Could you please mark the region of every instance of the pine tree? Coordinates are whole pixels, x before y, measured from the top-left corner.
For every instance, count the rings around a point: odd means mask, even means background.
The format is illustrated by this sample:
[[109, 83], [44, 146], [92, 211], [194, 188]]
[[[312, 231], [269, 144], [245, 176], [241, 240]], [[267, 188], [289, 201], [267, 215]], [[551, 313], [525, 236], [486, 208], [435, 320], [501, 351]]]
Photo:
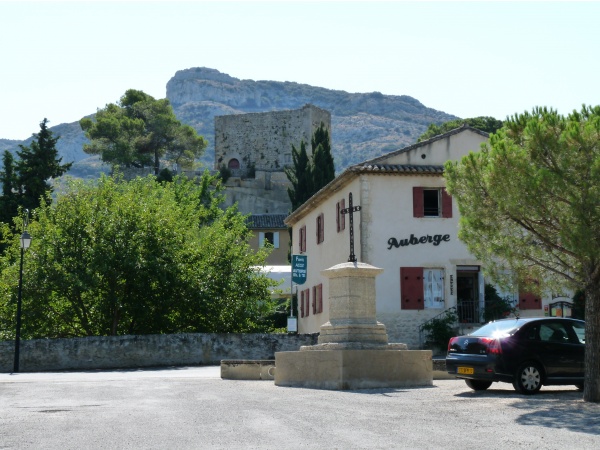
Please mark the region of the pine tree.
[[38, 207], [42, 198], [48, 191], [52, 192], [52, 186], [47, 182], [52, 178], [59, 177], [69, 170], [72, 163], [61, 165], [62, 158], [58, 158], [58, 152], [56, 148], [56, 144], [60, 137], [54, 137], [52, 131], [47, 128], [48, 119], [44, 118], [40, 125], [40, 132], [33, 135], [35, 139], [31, 142], [30, 146], [19, 145], [20, 149], [17, 153], [20, 160], [16, 164], [17, 174], [16, 178], [19, 197], [19, 205], [27, 209], [34, 209]]

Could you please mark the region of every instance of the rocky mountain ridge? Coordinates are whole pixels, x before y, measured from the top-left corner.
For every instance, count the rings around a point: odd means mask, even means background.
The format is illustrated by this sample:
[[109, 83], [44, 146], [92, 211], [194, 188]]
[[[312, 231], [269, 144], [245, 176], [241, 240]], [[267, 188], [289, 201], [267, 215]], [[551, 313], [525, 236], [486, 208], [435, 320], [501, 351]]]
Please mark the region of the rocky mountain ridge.
[[[366, 93], [351, 93], [290, 82], [242, 80], [209, 68], [200, 67], [178, 71], [168, 82], [166, 96], [170, 101], [179, 120], [193, 127], [210, 142], [202, 162], [212, 170], [214, 158], [214, 119], [216, 115], [238, 114], [299, 108], [308, 103], [330, 111], [332, 116], [332, 150], [338, 172], [355, 163], [413, 144], [431, 123], [442, 123], [458, 117], [426, 107], [417, 100], [408, 96], [384, 95], [378, 92]], [[77, 122], [62, 124], [49, 128], [61, 138], [56, 146], [64, 162], [75, 162], [69, 175], [84, 177], [96, 177], [103, 168], [97, 157], [91, 157], [83, 152], [82, 146], [86, 139]], [[24, 141], [10, 141], [0, 139], [0, 147], [16, 149], [19, 144], [29, 145], [31, 138]]]

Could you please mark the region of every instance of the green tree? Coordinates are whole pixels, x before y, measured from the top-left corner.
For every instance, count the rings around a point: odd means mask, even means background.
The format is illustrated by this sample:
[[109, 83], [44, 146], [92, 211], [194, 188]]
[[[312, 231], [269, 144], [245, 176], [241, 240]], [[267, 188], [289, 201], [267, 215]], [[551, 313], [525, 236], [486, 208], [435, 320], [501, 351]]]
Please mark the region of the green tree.
[[508, 269], [516, 276], [520, 287], [528, 287], [533, 291], [553, 290], [559, 292], [566, 287], [574, 291], [585, 290], [586, 343], [584, 400], [600, 402], [600, 121], [600, 106], [590, 107], [583, 106], [580, 112], [574, 111], [566, 117], [551, 109], [541, 108], [512, 117], [494, 134], [478, 153], [472, 153], [458, 162], [447, 162], [445, 168], [448, 190], [457, 200], [461, 215], [459, 236], [473, 253], [498, 280], [503, 269]]
[[17, 179], [15, 171], [15, 164], [13, 154], [6, 150], [3, 155], [3, 171], [0, 172], [0, 183], [2, 183], [2, 194], [0, 197], [0, 222], [11, 223], [13, 218], [17, 215], [18, 208], [17, 187]]
[[328, 130], [322, 121], [320, 125], [315, 131], [311, 140], [312, 154], [312, 183], [311, 190], [313, 195], [335, 178], [335, 169], [334, 160], [331, 151], [331, 144]]
[[300, 206], [322, 188], [335, 178], [335, 172], [334, 161], [331, 151], [331, 144], [328, 130], [323, 122], [319, 126], [315, 131], [311, 139], [311, 147], [312, 153], [310, 159], [307, 153], [304, 141], [301, 141], [299, 150], [292, 145], [292, 155], [293, 165], [284, 169], [287, 177], [292, 186], [288, 190], [288, 195], [292, 204], [292, 211]]
[[288, 195], [292, 204], [292, 211], [297, 208], [310, 198], [311, 194], [311, 167], [309, 158], [306, 149], [305, 141], [301, 141], [299, 149], [292, 145], [292, 156], [293, 166], [284, 168], [287, 177], [291, 184], [291, 187], [288, 187]]
[[480, 116], [479, 117], [463, 119], [458, 119], [446, 122], [439, 125], [431, 123], [427, 130], [417, 139], [417, 143], [445, 133], [462, 126], [467, 125], [490, 134], [495, 132], [503, 126], [503, 122], [492, 117]]
[[[23, 338], [41, 338], [107, 335], [194, 332], [250, 332], [271, 330], [263, 319], [275, 309], [268, 290], [272, 282], [255, 268], [264, 264], [266, 251], [254, 252], [247, 243], [249, 234], [244, 217], [234, 209], [220, 210], [221, 196], [214, 193], [215, 178], [205, 174], [198, 182], [177, 176], [172, 182], [157, 183], [153, 176], [124, 182], [118, 177], [104, 177], [94, 182], [72, 179], [52, 204], [44, 204], [36, 210], [29, 227], [34, 242], [26, 254], [23, 294], [23, 311], [27, 318], [23, 323]], [[0, 262], [0, 338], [11, 339], [14, 328], [15, 299], [18, 274], [18, 242], [14, 242]]]
[[117, 104], [110, 104], [96, 112], [94, 120], [87, 118], [80, 119], [80, 125], [90, 143], [84, 145], [84, 151], [89, 154], [100, 154], [103, 162], [116, 166], [121, 165], [128, 168], [143, 168], [149, 166], [153, 167], [155, 175], [159, 175], [161, 158], [184, 167], [190, 167], [206, 148], [207, 142], [192, 127], [182, 124], [176, 117], [168, 99], [155, 99], [142, 91], [129, 89]]
[[45, 117], [40, 124], [40, 132], [33, 135], [35, 139], [31, 142], [30, 146], [19, 145], [20, 149], [17, 153], [19, 159], [16, 164], [16, 180], [19, 197], [18, 204], [24, 208], [32, 210], [38, 207], [42, 198], [44, 198], [47, 192], [52, 192], [53, 188], [48, 180], [61, 176], [69, 170], [73, 163], [61, 164], [62, 158], [58, 158], [58, 152], [56, 145], [60, 137], [54, 137], [53, 133], [47, 126], [48, 121]]

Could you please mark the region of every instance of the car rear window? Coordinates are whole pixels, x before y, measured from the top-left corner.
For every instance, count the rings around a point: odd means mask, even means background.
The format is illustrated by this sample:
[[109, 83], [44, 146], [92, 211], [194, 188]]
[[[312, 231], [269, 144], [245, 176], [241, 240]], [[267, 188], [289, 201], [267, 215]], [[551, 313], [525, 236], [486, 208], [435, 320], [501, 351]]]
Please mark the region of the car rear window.
[[582, 323], [577, 322], [573, 322], [572, 325], [575, 332], [580, 343], [585, 344], [585, 325]]
[[510, 320], [504, 321], [491, 322], [472, 332], [470, 335], [477, 336], [493, 337], [497, 338], [498, 337], [507, 336], [512, 334], [522, 326], [525, 322], [517, 320]]

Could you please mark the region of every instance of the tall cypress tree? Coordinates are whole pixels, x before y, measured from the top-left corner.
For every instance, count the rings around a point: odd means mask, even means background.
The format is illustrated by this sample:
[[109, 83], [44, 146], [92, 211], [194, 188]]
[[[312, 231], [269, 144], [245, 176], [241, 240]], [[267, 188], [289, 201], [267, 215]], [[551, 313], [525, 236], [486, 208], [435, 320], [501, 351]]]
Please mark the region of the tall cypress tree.
[[14, 216], [16, 216], [18, 209], [18, 202], [16, 188], [17, 183], [13, 156], [7, 149], [3, 155], [3, 166], [4, 170], [0, 173], [0, 182], [2, 185], [2, 196], [0, 196], [0, 222], [11, 223]]
[[315, 131], [311, 140], [313, 173], [312, 175], [314, 192], [311, 195], [315, 194], [323, 187], [335, 178], [335, 167], [331, 153], [331, 141], [329, 138], [329, 131], [321, 121], [321, 125]]
[[301, 141], [299, 150], [292, 144], [292, 154], [293, 166], [284, 168], [285, 173], [292, 186], [288, 188], [288, 195], [292, 204], [292, 210], [294, 210], [304, 203], [311, 195], [311, 167], [308, 155], [306, 151], [305, 141]]
[[34, 209], [40, 205], [40, 198], [53, 189], [48, 180], [62, 175], [71, 168], [72, 163], [61, 165], [62, 158], [59, 158], [56, 144], [60, 137], [54, 137], [52, 131], [47, 128], [48, 119], [44, 118], [40, 125], [40, 132], [33, 135], [35, 139], [31, 142], [30, 146], [19, 145], [20, 149], [17, 154], [20, 159], [17, 163], [17, 187], [19, 194], [19, 203], [23, 208]]
[[311, 196], [313, 195], [335, 178], [335, 170], [333, 157], [331, 153], [331, 146], [328, 129], [322, 121], [319, 128], [315, 131], [311, 140], [312, 154], [312, 191]]
[[284, 169], [288, 179], [293, 186], [287, 190], [292, 206], [292, 210], [295, 210], [322, 188], [335, 178], [335, 172], [334, 161], [331, 152], [331, 145], [328, 130], [322, 121], [320, 125], [315, 131], [311, 139], [312, 158], [309, 158], [303, 140], [298, 151], [292, 144], [292, 152], [293, 166]]

